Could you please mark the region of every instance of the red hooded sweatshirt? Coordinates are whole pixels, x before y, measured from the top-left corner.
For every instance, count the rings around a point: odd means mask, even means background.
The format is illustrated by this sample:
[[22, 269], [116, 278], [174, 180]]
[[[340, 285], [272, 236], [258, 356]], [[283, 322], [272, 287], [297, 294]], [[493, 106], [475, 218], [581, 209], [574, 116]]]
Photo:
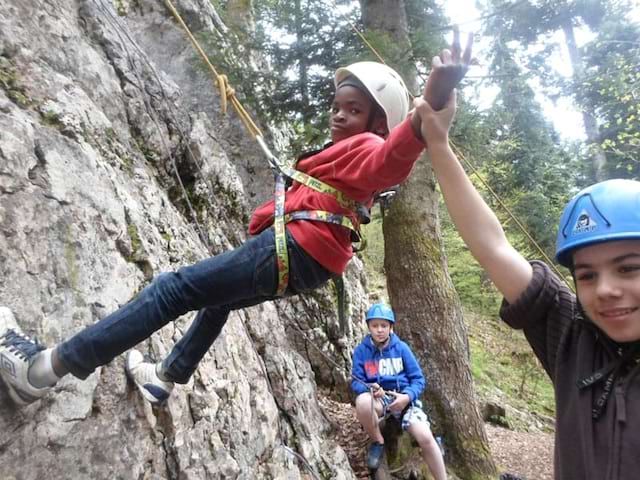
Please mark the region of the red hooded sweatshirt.
[[[359, 203], [370, 206], [375, 193], [398, 184], [406, 179], [424, 147], [424, 143], [416, 138], [408, 118], [391, 131], [386, 140], [370, 132], [358, 134], [338, 142], [316, 154], [298, 161], [296, 169], [328, 184]], [[299, 220], [288, 223], [286, 227], [298, 244], [313, 258], [325, 268], [337, 274], [342, 274], [353, 253], [351, 245], [350, 232], [347, 228], [318, 221]], [[332, 195], [317, 192], [295, 181], [286, 193], [285, 213], [308, 210], [320, 210], [347, 215], [356, 226], [359, 222], [353, 212], [340, 206]], [[274, 201], [270, 200], [258, 207], [252, 216], [249, 226], [249, 233], [255, 235], [273, 224]]]

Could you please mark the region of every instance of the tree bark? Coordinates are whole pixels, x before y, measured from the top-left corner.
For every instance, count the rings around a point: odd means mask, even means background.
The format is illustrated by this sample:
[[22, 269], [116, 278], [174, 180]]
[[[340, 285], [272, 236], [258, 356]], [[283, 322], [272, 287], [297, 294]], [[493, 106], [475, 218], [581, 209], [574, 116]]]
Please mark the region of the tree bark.
[[[308, 80], [308, 69], [307, 60], [303, 49], [301, 53], [298, 57], [298, 72], [301, 101], [301, 105], [309, 105]], [[305, 36], [303, 30], [304, 13], [301, 4], [301, 0], [295, 0], [295, 24], [296, 42], [299, 48], [302, 48]], [[308, 110], [303, 109], [302, 114], [302, 121], [306, 124], [310, 123], [309, 114]]]
[[[397, 329], [400, 336], [411, 345], [428, 379], [428, 388], [423, 398], [430, 409], [434, 430], [443, 436], [447, 452], [447, 466], [461, 478], [495, 478], [496, 468], [491, 456], [484, 425], [478, 410], [469, 361], [468, 339], [459, 300], [448, 273], [439, 225], [438, 198], [432, 171], [427, 159], [422, 157], [418, 162], [409, 180], [404, 184], [384, 219], [383, 226], [385, 242], [385, 268], [390, 299], [398, 318]], [[365, 29], [376, 31], [383, 31], [390, 35], [396, 46], [410, 45], [404, 1], [390, 0], [361, 0]], [[406, 79], [409, 85], [416, 83], [415, 75]]]
[[[602, 181], [606, 179], [605, 164], [606, 166], [606, 157], [604, 152], [600, 145], [600, 140], [599, 129], [595, 117], [588, 111], [582, 110], [582, 114], [585, 131], [592, 153], [591, 157], [594, 176], [596, 181]], [[583, 76], [583, 67], [582, 58], [576, 42], [571, 18], [568, 18], [564, 21], [562, 26], [572, 66], [574, 83], [577, 88]]]
[[235, 30], [247, 33], [255, 32], [255, 20], [253, 12], [253, 5], [252, 0], [229, 0], [226, 5], [225, 9], [227, 14], [227, 18], [228, 26]]

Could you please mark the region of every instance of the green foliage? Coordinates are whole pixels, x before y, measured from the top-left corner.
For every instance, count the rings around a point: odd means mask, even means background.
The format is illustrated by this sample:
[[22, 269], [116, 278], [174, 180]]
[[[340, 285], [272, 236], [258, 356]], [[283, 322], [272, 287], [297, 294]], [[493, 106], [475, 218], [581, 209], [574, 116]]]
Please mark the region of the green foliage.
[[126, 16], [128, 13], [128, 5], [125, 1], [121, 0], [114, 0], [114, 5], [117, 12], [119, 16]]
[[59, 129], [63, 129], [64, 125], [58, 113], [51, 110], [48, 110], [41, 112], [41, 119], [43, 124]]
[[470, 308], [475, 312], [488, 316], [495, 315], [499, 307], [501, 298], [499, 294], [480, 266], [473, 257], [452, 224], [444, 207], [441, 210], [441, 222], [444, 246], [446, 251], [449, 273], [462, 302], [466, 306]]
[[127, 227], [127, 231], [130, 238], [131, 244], [131, 252], [132, 250], [131, 256], [126, 259], [132, 262], [136, 260], [139, 254], [142, 245], [140, 237], [136, 226], [132, 223], [128, 223]]
[[449, 22], [445, 17], [439, 4], [431, 0], [405, 0], [405, 5], [409, 27], [409, 33], [411, 44], [411, 50], [413, 63], [417, 66], [418, 72], [424, 80], [426, 77], [427, 71], [430, 66], [431, 59], [447, 46], [443, 35], [444, 31], [448, 29]]
[[[483, 181], [476, 184], [494, 210], [516, 239], [525, 238], [528, 233], [548, 256], [552, 256], [555, 242], [556, 222], [567, 199], [574, 187], [577, 169], [575, 159], [569, 146], [562, 144], [553, 128], [546, 119], [530, 85], [528, 76], [518, 64], [511, 47], [498, 38], [493, 44], [491, 70], [495, 76], [494, 84], [500, 89], [492, 107], [482, 113], [463, 102], [453, 135], [453, 139], [463, 153], [463, 160], [467, 159]], [[531, 254], [531, 258], [542, 258], [542, 253], [527, 238], [522, 254]], [[513, 220], [510, 211], [517, 220]]]
[[[441, 209], [441, 226], [450, 275], [466, 312], [465, 317], [469, 330], [472, 374], [478, 395], [485, 400], [498, 400], [524, 412], [536, 414], [545, 419], [554, 415], [554, 398], [552, 385], [521, 332], [513, 330], [496, 318], [502, 297], [473, 257], [453, 226], [443, 203]], [[529, 258], [540, 258], [540, 254], [527, 237], [518, 229], [507, 228], [509, 238], [514, 247]], [[506, 419], [511, 428], [527, 428], [521, 419], [510, 417]], [[487, 192], [480, 188], [486, 199]], [[552, 428], [543, 420], [547, 428]]]
[[[640, 172], [638, 153], [640, 149], [640, 126], [637, 96], [640, 73], [640, 29], [624, 17], [634, 4], [626, 0], [577, 0], [553, 1], [547, 0], [539, 2], [527, 1], [513, 3], [506, 7], [499, 1], [489, 2], [487, 32], [504, 42], [514, 54], [520, 56], [520, 65], [541, 85], [549, 98], [555, 100], [562, 96], [573, 97], [584, 113], [597, 119], [597, 127], [590, 128], [592, 143], [578, 150], [581, 162], [574, 165], [576, 184], [592, 183], [595, 177], [593, 165], [588, 160], [601, 148], [606, 157], [605, 177], [639, 178]], [[590, 29], [595, 37], [571, 57], [574, 74], [572, 78], [562, 77], [552, 70], [550, 58], [561, 45], [550, 39], [555, 32], [563, 32], [568, 43], [577, 28]]]
[[373, 297], [383, 300], [387, 300], [388, 296], [386, 289], [386, 279], [384, 269], [384, 241], [382, 229], [382, 215], [379, 207], [374, 207], [371, 212], [372, 216], [371, 224], [362, 225], [362, 231], [366, 240], [366, 248], [357, 254], [363, 261], [367, 278], [367, 286], [369, 291]]
[[637, 98], [640, 93], [640, 26], [625, 22], [624, 18], [610, 17], [604, 22], [597, 38], [585, 47], [584, 61], [586, 67], [579, 84], [575, 89], [576, 99], [580, 104], [594, 113], [600, 124], [601, 145], [607, 156], [608, 177], [640, 178], [640, 105]]
[[[536, 415], [541, 419], [541, 423], [545, 428], [552, 429], [552, 425], [547, 420], [554, 416], [555, 406], [553, 387], [548, 377], [535, 357], [522, 332], [513, 330], [494, 317], [488, 317], [468, 312], [465, 316], [468, 325], [471, 355], [471, 368], [478, 395], [483, 399], [503, 402], [520, 411]], [[521, 419], [508, 415], [505, 420], [511, 428], [527, 428], [526, 423]]]
[[[330, 106], [334, 93], [333, 74], [336, 68], [358, 61], [378, 59], [353, 29], [364, 32], [359, 8], [355, 2], [326, 0], [269, 0], [254, 3], [255, 30], [244, 28], [236, 23], [232, 31], [224, 35], [209, 34], [201, 37], [213, 64], [226, 74], [245, 102], [258, 113], [258, 117], [273, 124], [289, 124], [293, 132], [289, 154], [294, 157], [304, 151], [320, 147], [328, 140], [328, 123]], [[387, 33], [379, 31], [366, 31], [366, 39], [392, 67], [406, 74], [407, 78], [414, 75], [416, 66], [421, 73], [425, 71], [431, 59], [444, 45], [441, 35], [432, 33], [448, 23], [442, 16], [440, 7], [433, 1], [406, 1], [412, 46], [400, 46]], [[217, 8], [223, 20], [231, 22], [228, 2], [218, 1]], [[264, 61], [254, 62], [249, 70], [247, 59], [253, 52], [259, 52]], [[335, 7], [336, 3], [342, 6], [340, 14]]]
[[[348, 22], [359, 25], [359, 12], [353, 10], [344, 17], [336, 11], [334, 1], [288, 0], [271, 0], [254, 3], [255, 30], [242, 29], [239, 25], [226, 35], [205, 35], [203, 40], [214, 64], [227, 74], [231, 83], [242, 96], [244, 101], [258, 112], [258, 117], [275, 125], [290, 124], [295, 135], [290, 144], [291, 156], [298, 156], [302, 151], [321, 147], [328, 139], [328, 114], [333, 95], [333, 72], [339, 66], [349, 63], [354, 59], [362, 59], [363, 46], [351, 30]], [[263, 60], [250, 62], [246, 61], [258, 51]], [[225, 14], [225, 4], [219, 6], [223, 20], [227, 18]]]
[[[469, 328], [472, 373], [479, 396], [486, 400], [499, 400], [523, 412], [538, 414], [543, 417], [554, 416], [554, 398], [552, 385], [521, 332], [513, 330], [496, 318], [502, 298], [482, 269], [469, 252], [464, 243], [451, 223], [443, 205], [441, 209], [443, 235], [450, 275], [466, 312], [465, 318]], [[526, 250], [522, 237], [514, 236], [510, 240], [520, 250]], [[510, 416], [507, 420], [510, 427], [518, 428], [526, 426]]]

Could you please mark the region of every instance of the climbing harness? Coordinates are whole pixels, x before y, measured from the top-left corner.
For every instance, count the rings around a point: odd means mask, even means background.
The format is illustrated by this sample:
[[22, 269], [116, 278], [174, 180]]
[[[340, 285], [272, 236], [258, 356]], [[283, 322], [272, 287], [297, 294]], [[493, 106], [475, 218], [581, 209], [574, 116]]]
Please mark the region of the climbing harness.
[[358, 203], [350, 199], [343, 193], [331, 186], [302, 172], [289, 167], [282, 167], [276, 161], [274, 170], [275, 178], [274, 223], [276, 252], [278, 259], [278, 284], [276, 294], [281, 297], [285, 292], [288, 284], [289, 262], [286, 241], [286, 223], [302, 220], [311, 221], [318, 221], [337, 225], [349, 229], [352, 233], [352, 238], [359, 242], [362, 238], [359, 228], [359, 221], [355, 223], [349, 216], [321, 210], [295, 211], [285, 214], [285, 177], [295, 181], [302, 185], [315, 191], [333, 196], [340, 206], [351, 211], [353, 217], [357, 218]]
[[[349, 229], [355, 242], [360, 242], [362, 238], [359, 227], [361, 222], [357, 221], [359, 204], [335, 188], [321, 181], [282, 163], [274, 156], [264, 141], [261, 131], [252, 120], [235, 95], [235, 91], [228, 85], [227, 77], [218, 73], [206, 55], [173, 5], [170, 0], [165, 0], [166, 5], [186, 33], [194, 47], [214, 75], [216, 83], [221, 93], [221, 108], [225, 114], [228, 100], [233, 105], [246, 128], [256, 140], [263, 151], [274, 173], [275, 179], [274, 212], [274, 227], [278, 272], [278, 283], [276, 291], [277, 297], [285, 294], [289, 278], [289, 260], [286, 239], [286, 223], [300, 220], [325, 222]], [[351, 211], [352, 215], [345, 215], [319, 210], [290, 212], [285, 214], [285, 197], [286, 191], [285, 182], [287, 178], [297, 182], [315, 191], [333, 196], [340, 206]]]
[[[353, 216], [357, 219], [357, 211], [360, 204], [346, 196], [344, 193], [321, 181], [291, 167], [282, 165], [267, 147], [261, 137], [256, 137], [257, 141], [263, 150], [274, 173], [275, 179], [274, 214], [274, 225], [275, 241], [278, 269], [278, 283], [276, 294], [281, 297], [285, 292], [288, 284], [289, 263], [286, 239], [286, 223], [299, 220], [318, 221], [334, 224], [349, 229], [352, 233], [354, 241], [360, 242], [362, 238], [359, 228], [359, 222], [355, 223], [349, 216], [320, 210], [290, 212], [285, 214], [286, 179], [295, 181], [302, 185], [315, 191], [333, 196], [340, 206], [351, 211]], [[336, 288], [341, 288], [336, 283]]]

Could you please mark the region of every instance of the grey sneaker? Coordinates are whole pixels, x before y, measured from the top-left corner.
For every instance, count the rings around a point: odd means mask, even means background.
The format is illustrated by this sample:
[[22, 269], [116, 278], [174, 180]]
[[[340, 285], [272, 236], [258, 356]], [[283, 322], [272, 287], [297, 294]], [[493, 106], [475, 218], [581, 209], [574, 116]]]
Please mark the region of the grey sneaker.
[[11, 311], [5, 307], [0, 307], [0, 376], [7, 387], [9, 395], [16, 404], [23, 406], [32, 403], [41, 398], [50, 391], [52, 387], [36, 388], [28, 381], [28, 371], [36, 355], [46, 348], [21, 332]]
[[146, 360], [142, 353], [135, 349], [129, 351], [126, 357], [126, 363], [125, 367], [127, 375], [134, 383], [147, 401], [155, 405], [159, 405], [165, 402], [170, 395], [175, 383], [161, 380], [156, 373], [156, 364]]

